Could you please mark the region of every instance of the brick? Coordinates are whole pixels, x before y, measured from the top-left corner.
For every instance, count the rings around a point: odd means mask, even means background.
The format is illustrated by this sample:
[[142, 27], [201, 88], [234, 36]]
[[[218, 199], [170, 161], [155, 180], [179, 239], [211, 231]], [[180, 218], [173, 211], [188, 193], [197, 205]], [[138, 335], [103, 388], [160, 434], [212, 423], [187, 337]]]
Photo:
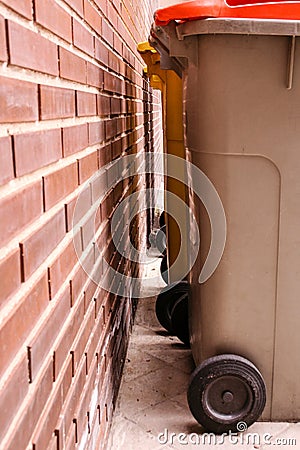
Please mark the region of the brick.
[[94, 214], [83, 224], [82, 229], [82, 245], [84, 251], [94, 239], [95, 233], [95, 216]]
[[105, 134], [106, 140], [113, 138], [117, 133], [117, 119], [115, 118], [113, 119], [109, 119], [105, 121]]
[[116, 115], [121, 113], [121, 98], [119, 97], [112, 97], [110, 98], [111, 104], [111, 114]]
[[113, 46], [113, 37], [114, 33], [112, 28], [105, 19], [102, 22], [102, 37], [112, 48]]
[[117, 80], [116, 76], [110, 73], [105, 71], [104, 74], [104, 89], [109, 92], [117, 92]]
[[112, 158], [113, 160], [120, 156], [122, 152], [122, 147], [123, 139], [118, 139], [112, 143]]
[[86, 80], [86, 63], [83, 59], [67, 50], [63, 48], [59, 47], [60, 71], [60, 76], [63, 78], [85, 84]]
[[0, 260], [0, 277], [1, 281], [0, 302], [0, 306], [20, 287], [21, 281], [20, 255], [20, 251], [18, 247]]
[[[123, 48], [123, 44], [121, 38], [116, 34], [114, 34], [114, 50], [122, 56]], [[124, 62], [123, 65], [121, 60], [120, 62], [120, 72], [123, 76], [124, 75], [125, 67], [126, 69], [126, 65]]]
[[92, 86], [103, 89], [104, 80], [104, 77], [103, 70], [101, 69], [97, 66], [89, 62], [87, 62], [87, 69], [86, 67], [87, 73], [87, 85]]
[[87, 279], [87, 274], [82, 266], [83, 265], [79, 265], [78, 269], [74, 275], [70, 283], [71, 288], [72, 306], [74, 306], [82, 293], [82, 291]]
[[36, 22], [59, 36], [69, 42], [73, 41], [72, 40], [72, 29], [71, 18], [69, 14], [63, 9], [53, 0], [35, 0], [35, 18]]
[[119, 73], [119, 59], [113, 52], [109, 51], [109, 65], [110, 69], [118, 73]]
[[88, 127], [86, 123], [82, 125], [75, 126], [63, 128], [63, 152], [64, 156], [68, 156], [84, 149], [88, 146]]
[[50, 359], [44, 366], [36, 381], [31, 388], [31, 396], [26, 399], [26, 403], [18, 418], [18, 427], [13, 429], [11, 434], [7, 438], [5, 445], [5, 450], [14, 450], [24, 448], [29, 444], [29, 440], [40, 417], [51, 392], [53, 385], [53, 374], [52, 359]]
[[91, 116], [96, 115], [97, 111], [96, 99], [96, 95], [94, 94], [85, 92], [77, 91], [76, 95], [77, 109], [77, 114], [79, 117], [86, 116]]
[[62, 157], [62, 152], [61, 133], [60, 129], [55, 129], [53, 130], [48, 130], [30, 133], [27, 133], [14, 136], [14, 150], [16, 170], [16, 175], [21, 176], [43, 167], [56, 161]]
[[81, 324], [80, 330], [75, 342], [72, 347], [71, 351], [73, 352], [74, 356], [74, 368], [75, 372], [78, 369], [80, 360], [83, 357], [84, 351], [95, 322], [95, 313], [93, 308], [90, 309], [86, 314]]
[[23, 276], [26, 281], [29, 277], [42, 263], [56, 247], [63, 238], [65, 234], [65, 223], [64, 210], [62, 209], [45, 223], [41, 224], [39, 228], [33, 231], [30, 236], [25, 239], [21, 244], [22, 257], [24, 270]]
[[84, 0], [84, 15], [85, 21], [99, 34], [97, 35], [101, 35], [102, 31], [102, 19], [98, 11], [89, 1], [90, 0]]
[[98, 144], [104, 141], [105, 137], [104, 128], [104, 122], [102, 121], [98, 121], [100, 122], [96, 122], [90, 123], [88, 124], [89, 134], [89, 145], [93, 145]]
[[0, 358], [0, 373], [4, 372], [10, 362], [14, 357], [19, 349], [23, 346], [24, 348], [24, 341], [45, 309], [49, 302], [48, 293], [48, 283], [46, 274], [45, 272], [29, 291], [24, 295], [11, 313], [10, 317], [6, 318], [5, 323], [1, 326], [0, 333], [0, 347], [2, 352], [5, 352], [7, 358]]
[[111, 111], [110, 106], [110, 97], [106, 95], [99, 94], [98, 96], [97, 94], [97, 114], [100, 116], [104, 116], [109, 115]]
[[10, 375], [4, 380], [2, 380], [0, 392], [0, 440], [2, 440], [7, 430], [8, 429], [28, 391], [29, 386], [28, 377], [27, 356], [25, 350], [22, 356], [14, 363]]
[[90, 279], [86, 287], [85, 288], [85, 311], [86, 309], [87, 311], [92, 301], [95, 307], [95, 316], [96, 318], [96, 313], [95, 298], [98, 285], [94, 279], [95, 278], [91, 279]]
[[10, 52], [10, 64], [57, 76], [58, 74], [58, 65], [57, 46], [53, 43], [40, 35], [27, 29], [16, 23], [9, 21], [8, 24], [9, 46]]
[[84, 157], [78, 160], [79, 170], [79, 184], [81, 184], [97, 172], [98, 168], [98, 156], [97, 151], [96, 151], [91, 154]]
[[106, 16], [107, 10], [107, 4], [106, 0], [94, 0], [94, 2], [102, 11]]
[[96, 354], [96, 350], [99, 345], [99, 342], [101, 342], [101, 335], [104, 325], [103, 318], [104, 317], [100, 315], [96, 323], [93, 334], [91, 337], [91, 342], [88, 349], [87, 353], [88, 365], [88, 370], [90, 369], [90, 365]]
[[78, 185], [78, 176], [77, 165], [75, 162], [71, 164], [62, 168], [43, 177], [44, 193], [44, 200], [45, 210], [49, 209], [73, 191], [75, 190]]
[[111, 191], [106, 197], [101, 204], [101, 210], [103, 219], [109, 218], [111, 216], [114, 206], [115, 206], [113, 200], [113, 191]]
[[78, 13], [82, 16], [83, 16], [83, 0], [65, 0], [68, 5], [70, 6]]
[[[117, 127], [117, 133], [115, 134], [119, 134], [125, 131], [126, 127], [125, 126], [125, 118], [121, 117], [117, 117], [116, 119]], [[141, 134], [143, 137], [143, 130], [141, 127]]]
[[102, 167], [103, 167], [107, 164], [112, 160], [111, 145], [112, 144], [109, 144], [99, 149], [99, 168]]
[[56, 294], [60, 288], [67, 278], [68, 275], [71, 271], [77, 262], [77, 257], [75, 251], [73, 240], [71, 240], [62, 250], [58, 257], [55, 260], [49, 267], [50, 281], [50, 286], [51, 298], [55, 297]]
[[108, 189], [107, 182], [107, 177], [106, 172], [107, 171], [103, 170], [97, 172], [97, 175], [91, 182], [92, 197], [92, 201], [93, 205], [101, 199], [106, 193]]
[[55, 359], [54, 375], [55, 379], [57, 379], [63, 366], [66, 359], [70, 353], [71, 348], [73, 343], [82, 323], [84, 316], [84, 297], [82, 294], [81, 300], [80, 298], [76, 305], [72, 310], [71, 315], [69, 315], [68, 320], [64, 323], [60, 333], [61, 336], [56, 346], [54, 351]]
[[21, 0], [23, 1], [17, 0], [2, 0], [2, 2], [10, 8], [19, 13], [30, 20], [32, 19], [32, 4], [31, 0]]
[[66, 89], [48, 86], [40, 86], [40, 114], [41, 120], [75, 117], [75, 91], [70, 89]]
[[120, 6], [120, 2], [115, 0], [107, 3], [107, 17], [110, 22], [115, 30], [119, 29], [118, 28], [118, 15], [116, 12]]
[[42, 193], [42, 185], [40, 180], [31, 185], [23, 188], [23, 189], [0, 199], [1, 218], [0, 225], [0, 245], [4, 245], [26, 226], [27, 226], [40, 216], [43, 210]]
[[69, 285], [59, 297], [49, 303], [48, 309], [40, 320], [36, 327], [34, 336], [28, 344], [29, 352], [31, 376], [31, 381], [35, 380], [40, 369], [44, 361], [47, 357], [48, 354], [50, 358], [51, 348], [60, 330], [70, 311], [70, 296]]
[[63, 403], [64, 403], [68, 395], [72, 382], [73, 373], [72, 366], [72, 358], [69, 352], [64, 359], [64, 365], [62, 374], [61, 378], [62, 378], [61, 388], [61, 392]]
[[74, 19], [73, 20], [73, 42], [74, 46], [78, 48], [88, 54], [92, 56], [94, 56], [94, 37], [87, 28], [82, 25], [81, 23]]
[[1, 15], [0, 17], [0, 61], [7, 61], [7, 45], [6, 40], [5, 21], [4, 19]]
[[11, 79], [4, 77], [0, 77], [0, 123], [26, 122], [38, 120], [38, 95], [37, 84]]
[[65, 204], [66, 217], [67, 221], [67, 231], [70, 231], [84, 216], [89, 210], [91, 206], [91, 193], [90, 186], [84, 186], [80, 193], [80, 199], [78, 202], [78, 197], [75, 198], [67, 204]]
[[103, 43], [103, 42], [99, 40], [101, 39], [95, 38], [95, 59], [106, 66], [108, 66], [108, 49]]
[[0, 186], [10, 181], [14, 177], [13, 158], [11, 143], [11, 138], [9, 137], [2, 137], [4, 138], [0, 138]]

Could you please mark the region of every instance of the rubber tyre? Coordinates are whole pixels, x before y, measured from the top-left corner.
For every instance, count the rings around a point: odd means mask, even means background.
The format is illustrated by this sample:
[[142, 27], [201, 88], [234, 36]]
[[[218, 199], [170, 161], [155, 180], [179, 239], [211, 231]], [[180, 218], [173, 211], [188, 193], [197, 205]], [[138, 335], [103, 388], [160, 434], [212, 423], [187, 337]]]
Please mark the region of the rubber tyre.
[[165, 254], [161, 260], [160, 271], [162, 278], [166, 284], [168, 284], [169, 278], [168, 269], [168, 264], [167, 255]]
[[173, 283], [163, 288], [159, 295], [157, 296], [156, 305], [156, 315], [159, 322], [166, 330], [173, 334], [171, 322], [171, 311], [174, 305], [178, 299], [180, 299], [183, 294], [187, 294], [189, 291], [189, 286], [188, 282], [183, 281], [178, 283]]
[[185, 345], [190, 346], [189, 331], [188, 305], [189, 297], [188, 293], [185, 293], [179, 297], [173, 305], [170, 313], [171, 317], [171, 329], [174, 335], [176, 335]]
[[159, 220], [159, 224], [160, 228], [166, 225], [165, 218], [165, 212], [163, 211], [160, 215]]
[[[208, 431], [217, 434], [232, 432], [244, 431], [258, 419], [262, 413], [266, 402], [266, 388], [264, 380], [261, 374], [254, 364], [245, 358], [231, 354], [227, 354], [209, 358], [196, 368], [192, 375], [187, 396], [190, 409], [196, 420]], [[225, 395], [229, 398], [229, 403], [226, 399]], [[232, 398], [230, 401], [230, 394], [232, 394]]]

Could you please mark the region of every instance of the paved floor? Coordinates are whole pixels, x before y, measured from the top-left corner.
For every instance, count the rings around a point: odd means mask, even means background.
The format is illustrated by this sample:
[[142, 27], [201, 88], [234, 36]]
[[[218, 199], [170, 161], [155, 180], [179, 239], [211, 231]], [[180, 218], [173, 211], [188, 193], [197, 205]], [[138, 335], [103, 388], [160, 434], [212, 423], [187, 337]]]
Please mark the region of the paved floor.
[[133, 450], [192, 449], [196, 448], [222, 450], [235, 449], [244, 450], [253, 449], [266, 450], [271, 448], [300, 449], [300, 424], [276, 423], [256, 423], [238, 437], [234, 435], [222, 442], [220, 436], [210, 436], [203, 434], [203, 430], [190, 413], [186, 399], [186, 393], [190, 374], [193, 369], [193, 363], [190, 350], [185, 347], [177, 338], [168, 336], [160, 326], [155, 316], [155, 295], [159, 287], [164, 285], [163, 281], [153, 283], [153, 274], [158, 274], [159, 265], [157, 263], [148, 264], [146, 273], [147, 277], [144, 288], [145, 299], [140, 300], [135, 323], [129, 346], [117, 407], [115, 413], [108, 446], [108, 450]]

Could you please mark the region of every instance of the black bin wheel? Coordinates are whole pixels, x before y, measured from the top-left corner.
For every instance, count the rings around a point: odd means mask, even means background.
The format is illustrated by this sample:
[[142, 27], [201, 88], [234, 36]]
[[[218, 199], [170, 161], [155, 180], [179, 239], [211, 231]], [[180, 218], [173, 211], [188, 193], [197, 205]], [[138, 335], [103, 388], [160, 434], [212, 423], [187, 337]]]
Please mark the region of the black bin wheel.
[[231, 430], [233, 432], [244, 431], [259, 418], [262, 413], [265, 406], [266, 398], [266, 389], [264, 380], [261, 374], [254, 364], [245, 358], [231, 354], [224, 354], [207, 359], [200, 365], [193, 372], [188, 390], [188, 401], [191, 412], [197, 421], [208, 431], [217, 434], [227, 433]]
[[166, 284], [168, 284], [169, 276], [168, 272], [169, 270], [168, 263], [167, 254], [165, 254], [162, 259], [161, 262], [160, 266], [160, 270], [162, 278]]
[[165, 217], [165, 213], [164, 211], [160, 214], [159, 221], [159, 226], [162, 227], [166, 224]]
[[171, 318], [171, 329], [172, 333], [178, 337], [182, 342], [188, 346], [190, 345], [189, 334], [188, 308], [188, 293], [183, 293], [176, 301], [173, 305], [170, 312]]
[[167, 331], [172, 332], [171, 319], [171, 312], [173, 307], [177, 300], [181, 298], [183, 294], [187, 294], [189, 291], [189, 284], [185, 281], [180, 281], [182, 282], [173, 283], [163, 288], [157, 297], [156, 302], [156, 315], [159, 322]]

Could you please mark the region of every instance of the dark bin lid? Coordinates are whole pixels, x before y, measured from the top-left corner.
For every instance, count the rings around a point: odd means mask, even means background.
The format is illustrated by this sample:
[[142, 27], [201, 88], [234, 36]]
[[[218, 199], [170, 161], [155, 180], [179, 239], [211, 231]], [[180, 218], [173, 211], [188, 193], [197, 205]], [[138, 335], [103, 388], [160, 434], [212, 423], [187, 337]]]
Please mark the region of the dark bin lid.
[[156, 25], [166, 25], [171, 21], [186, 21], [209, 18], [226, 18], [261, 19], [284, 20], [300, 20], [300, 1], [276, 1], [270, 2], [262, 0], [258, 2], [254, 0], [230, 0], [226, 2], [223, 0], [194, 0], [173, 5], [163, 8], [157, 10], [154, 16]]

